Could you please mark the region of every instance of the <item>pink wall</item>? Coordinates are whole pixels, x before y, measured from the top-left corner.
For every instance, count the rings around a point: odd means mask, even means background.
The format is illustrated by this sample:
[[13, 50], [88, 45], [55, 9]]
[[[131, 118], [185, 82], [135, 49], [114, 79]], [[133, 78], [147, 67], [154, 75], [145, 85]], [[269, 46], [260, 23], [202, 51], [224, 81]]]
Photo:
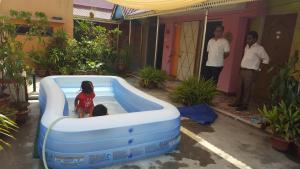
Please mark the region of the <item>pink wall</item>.
[[[219, 90], [228, 93], [234, 93], [236, 90], [238, 85], [240, 64], [243, 54], [244, 44], [244, 40], [246, 33], [247, 29], [248, 19], [254, 17], [259, 16], [264, 14], [262, 2], [256, 2], [247, 4], [245, 9], [233, 10], [225, 12], [210, 12], [207, 20], [222, 20], [223, 24], [225, 28], [225, 33], [230, 32], [233, 36], [231, 44], [231, 51], [230, 56], [226, 59], [224, 64], [224, 68], [220, 76], [218, 87]], [[162, 17], [161, 21], [166, 24], [166, 28], [164, 45], [163, 58], [163, 62], [162, 69], [169, 73], [170, 73], [170, 68], [172, 48], [174, 33], [174, 24], [179, 23], [192, 21], [199, 20], [203, 20], [204, 16], [203, 12], [200, 13], [167, 17]], [[166, 31], [169, 30], [169, 33]]]
[[223, 24], [225, 28], [225, 32], [229, 32], [233, 34], [231, 45], [231, 47], [230, 56], [226, 59], [225, 59], [223, 71], [222, 71], [219, 79], [218, 88], [220, 90], [229, 93], [233, 93], [236, 91], [238, 83], [239, 76], [240, 64], [243, 54], [244, 45], [244, 41], [247, 29], [247, 18], [243, 18], [235, 15], [236, 16], [227, 16], [223, 18]]

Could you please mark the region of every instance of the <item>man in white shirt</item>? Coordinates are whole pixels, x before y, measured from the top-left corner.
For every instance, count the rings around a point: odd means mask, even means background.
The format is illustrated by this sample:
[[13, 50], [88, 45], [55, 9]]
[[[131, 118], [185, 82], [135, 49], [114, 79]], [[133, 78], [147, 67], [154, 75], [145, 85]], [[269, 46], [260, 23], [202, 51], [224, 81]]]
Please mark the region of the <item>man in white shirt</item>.
[[244, 55], [241, 64], [241, 69], [240, 73], [241, 79], [241, 84], [240, 89], [238, 92], [237, 99], [234, 104], [229, 105], [236, 108], [237, 106], [237, 111], [242, 111], [247, 110], [248, 105], [251, 97], [251, 92], [255, 82], [257, 75], [257, 74], [260, 70], [261, 63], [266, 64], [268, 64], [270, 60], [268, 55], [263, 47], [257, 43], [258, 38], [258, 34], [254, 31], [250, 31], [247, 35], [247, 44], [245, 48]]
[[224, 59], [229, 56], [230, 46], [228, 41], [224, 38], [223, 39], [224, 27], [222, 26], [217, 26], [214, 32], [214, 37], [209, 40], [207, 48], [208, 55], [208, 59], [206, 63], [206, 66], [204, 70], [204, 80], [213, 79], [217, 84], [219, 77], [224, 65]]

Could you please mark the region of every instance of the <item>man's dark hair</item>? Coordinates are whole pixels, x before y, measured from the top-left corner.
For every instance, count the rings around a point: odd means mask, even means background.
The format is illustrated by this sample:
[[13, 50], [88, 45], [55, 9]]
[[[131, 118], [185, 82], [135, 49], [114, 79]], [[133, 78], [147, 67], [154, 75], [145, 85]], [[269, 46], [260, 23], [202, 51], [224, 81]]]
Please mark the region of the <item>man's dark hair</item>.
[[93, 92], [93, 86], [91, 81], [82, 81], [81, 86], [82, 92], [89, 94]]
[[224, 26], [220, 25], [218, 25], [217, 27], [216, 25], [215, 31], [218, 27], [219, 28], [223, 31], [224, 31]]
[[108, 115], [107, 110], [107, 109], [104, 105], [100, 104], [99, 104], [95, 106], [93, 112], [93, 116], [101, 116]]
[[255, 39], [258, 39], [258, 33], [255, 31], [252, 31], [248, 32], [249, 33], [246, 35], [251, 36]]

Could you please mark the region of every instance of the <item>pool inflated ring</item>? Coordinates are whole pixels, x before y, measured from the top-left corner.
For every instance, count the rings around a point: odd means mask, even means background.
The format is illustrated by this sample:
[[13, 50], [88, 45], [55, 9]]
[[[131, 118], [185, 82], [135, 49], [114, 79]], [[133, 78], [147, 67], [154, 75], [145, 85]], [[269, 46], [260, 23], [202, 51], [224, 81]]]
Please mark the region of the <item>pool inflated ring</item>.
[[41, 80], [39, 97], [40, 109], [42, 116], [40, 126], [38, 145], [39, 152], [41, 155], [45, 133], [52, 123], [65, 116], [74, 116], [73, 107], [74, 100], [80, 89], [81, 81], [88, 80], [93, 82], [96, 95], [94, 102], [95, 104], [104, 104], [108, 109], [108, 115], [88, 118], [65, 118], [56, 123], [50, 131], [46, 143], [46, 160], [50, 168], [57, 169], [81, 169], [101, 167], [114, 164], [155, 156], [169, 152], [175, 149], [180, 140], [180, 115], [176, 107], [168, 103], [147, 94], [135, 88], [129, 84], [122, 78], [111, 76], [50, 76]]

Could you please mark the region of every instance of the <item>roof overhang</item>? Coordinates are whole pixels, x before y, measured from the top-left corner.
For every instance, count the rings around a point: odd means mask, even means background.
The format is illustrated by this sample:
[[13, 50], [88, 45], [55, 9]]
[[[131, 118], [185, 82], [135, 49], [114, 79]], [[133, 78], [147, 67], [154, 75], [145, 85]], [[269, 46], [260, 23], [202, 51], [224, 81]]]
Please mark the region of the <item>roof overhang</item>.
[[257, 1], [261, 1], [259, 0], [207, 0], [203, 2], [192, 6], [191, 6], [178, 9], [168, 10], [161, 11], [153, 10], [131, 10], [134, 12], [124, 15], [124, 19], [127, 20], [139, 19], [144, 18], [155, 16], [172, 14], [186, 12], [201, 10], [205, 10], [222, 6], [231, 5], [241, 3], [252, 2]]

